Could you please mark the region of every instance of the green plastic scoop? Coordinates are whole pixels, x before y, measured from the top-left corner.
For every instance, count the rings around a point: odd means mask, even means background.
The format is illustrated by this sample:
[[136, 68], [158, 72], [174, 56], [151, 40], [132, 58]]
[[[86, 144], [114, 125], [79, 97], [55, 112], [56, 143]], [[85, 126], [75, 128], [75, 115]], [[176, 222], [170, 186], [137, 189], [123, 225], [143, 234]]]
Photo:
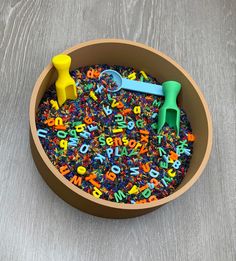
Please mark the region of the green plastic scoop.
[[157, 128], [158, 132], [159, 133], [163, 127], [166, 122], [170, 127], [171, 127], [175, 129], [177, 133], [178, 136], [179, 134], [180, 120], [180, 109], [178, 108], [176, 100], [179, 93], [181, 89], [181, 85], [179, 82], [173, 81], [167, 81], [163, 83], [162, 82], [164, 97], [165, 95], [165, 100], [163, 105], [160, 109], [159, 111]]

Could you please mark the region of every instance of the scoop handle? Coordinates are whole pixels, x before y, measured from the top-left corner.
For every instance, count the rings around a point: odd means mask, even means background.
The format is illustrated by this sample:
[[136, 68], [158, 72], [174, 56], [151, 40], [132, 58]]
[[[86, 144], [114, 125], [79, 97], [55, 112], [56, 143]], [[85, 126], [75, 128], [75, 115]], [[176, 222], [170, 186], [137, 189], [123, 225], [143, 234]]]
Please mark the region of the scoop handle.
[[177, 97], [179, 93], [181, 88], [181, 84], [179, 82], [173, 81], [167, 81], [162, 84], [163, 88], [164, 95], [165, 97], [165, 101], [164, 103], [165, 107], [170, 109], [173, 108], [178, 108], [177, 103]]
[[153, 84], [149, 83], [142, 82], [131, 80], [125, 79], [127, 78], [122, 78], [122, 88], [127, 90], [140, 92], [150, 94], [161, 96], [164, 96], [163, 89], [164, 88], [160, 85]]

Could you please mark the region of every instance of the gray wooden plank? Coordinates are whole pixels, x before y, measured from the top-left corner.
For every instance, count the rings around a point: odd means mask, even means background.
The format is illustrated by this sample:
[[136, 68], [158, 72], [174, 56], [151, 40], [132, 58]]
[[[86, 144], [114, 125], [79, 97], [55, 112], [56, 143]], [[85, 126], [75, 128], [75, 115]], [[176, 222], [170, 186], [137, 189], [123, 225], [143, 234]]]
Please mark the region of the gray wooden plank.
[[[169, 260], [236, 260], [235, 187], [236, 179], [235, 152], [235, 56], [236, 2], [232, 0], [223, 0], [135, 1], [102, 0], [98, 1], [28, 0], [16, 1], [0, 0], [0, 80], [1, 84], [0, 107], [0, 182], [0, 260]], [[145, 43], [165, 53], [173, 58], [187, 70], [201, 87], [206, 97], [212, 114], [214, 130], [214, 141], [212, 155], [204, 174], [191, 190], [175, 201], [148, 215], [130, 220], [108, 220], [91, 216], [74, 209], [65, 203], [50, 190], [38, 174], [31, 157], [28, 136], [28, 105], [33, 86], [42, 69], [50, 60], [52, 56], [77, 43], [103, 37], [128, 39]]]

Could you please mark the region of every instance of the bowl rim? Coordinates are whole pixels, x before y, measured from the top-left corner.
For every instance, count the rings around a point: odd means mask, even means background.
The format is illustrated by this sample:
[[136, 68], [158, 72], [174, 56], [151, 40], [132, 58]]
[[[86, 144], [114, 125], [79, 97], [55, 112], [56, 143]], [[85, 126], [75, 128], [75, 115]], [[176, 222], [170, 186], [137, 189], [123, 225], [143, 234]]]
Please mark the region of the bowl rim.
[[29, 119], [31, 134], [32, 139], [37, 150], [40, 156], [48, 168], [61, 182], [75, 193], [84, 198], [96, 204], [101, 205], [107, 207], [118, 209], [133, 210], [148, 209], [157, 207], [167, 203], [177, 198], [191, 188], [201, 175], [209, 159], [211, 151], [212, 145], [212, 122], [210, 113], [205, 99], [202, 92], [198, 86], [189, 74], [178, 64], [168, 56], [161, 52], [155, 49], [144, 44], [133, 41], [113, 38], [109, 39], [100, 39], [92, 40], [77, 44], [72, 47], [65, 50], [61, 53], [69, 54], [81, 48], [99, 44], [104, 44], [111, 43], [118, 44], [129, 45], [144, 49], [156, 55], [160, 56], [168, 62], [174, 66], [187, 78], [194, 88], [198, 95], [201, 101], [205, 111], [207, 120], [208, 135], [207, 140], [207, 145], [203, 159], [197, 170], [191, 179], [184, 185], [179, 189], [175, 191], [168, 196], [163, 198], [156, 201], [139, 204], [134, 204], [118, 203], [94, 197], [94, 196], [84, 191], [78, 187], [73, 184], [62, 175], [56, 168], [49, 159], [41, 144], [40, 140], [37, 134], [36, 124], [35, 117], [35, 107], [37, 95], [43, 80], [48, 73], [53, 67], [51, 62], [46, 66], [38, 78], [34, 86], [31, 97], [30, 101], [29, 112]]

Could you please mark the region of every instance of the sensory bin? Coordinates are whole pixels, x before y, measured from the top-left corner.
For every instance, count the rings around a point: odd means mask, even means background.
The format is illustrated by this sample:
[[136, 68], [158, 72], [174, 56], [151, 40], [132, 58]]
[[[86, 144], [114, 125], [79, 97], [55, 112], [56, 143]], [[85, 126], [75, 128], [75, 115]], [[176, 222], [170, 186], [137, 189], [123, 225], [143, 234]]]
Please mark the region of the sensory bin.
[[114, 65], [100, 64], [88, 66], [80, 67], [70, 72], [76, 84], [76, 90], [79, 97], [75, 100], [67, 100], [62, 106], [58, 106], [55, 85], [51, 85], [41, 100], [36, 113], [36, 122], [37, 132], [44, 150], [51, 162], [66, 179], [75, 186], [97, 198], [119, 203], [136, 204], [151, 202], [159, 200], [173, 193], [180, 184], [185, 176], [189, 167], [191, 156], [193, 152], [193, 143], [195, 139], [185, 111], [181, 107], [179, 136], [176, 130], [165, 124], [161, 131], [157, 132], [157, 121], [159, 112], [165, 98], [161, 96], [123, 90], [112, 93], [107, 90], [114, 82], [99, 76], [103, 70], [112, 69], [118, 72], [125, 78], [133, 79], [137, 81], [161, 84], [158, 80], [142, 71], [129, 67]]

